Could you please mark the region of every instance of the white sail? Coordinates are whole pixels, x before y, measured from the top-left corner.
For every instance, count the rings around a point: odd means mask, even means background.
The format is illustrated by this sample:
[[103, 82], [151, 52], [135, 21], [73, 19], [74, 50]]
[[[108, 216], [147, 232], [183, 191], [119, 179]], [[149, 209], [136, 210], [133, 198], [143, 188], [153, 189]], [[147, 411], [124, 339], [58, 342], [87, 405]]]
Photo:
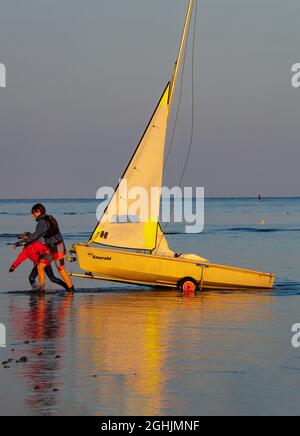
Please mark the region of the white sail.
[[[187, 39], [193, 7], [194, 0], [190, 0], [178, 57], [175, 66], [172, 79], [166, 88], [162, 96], [147, 128], [108, 206], [90, 239], [89, 244], [95, 243], [108, 246], [127, 249], [146, 250], [156, 254], [173, 255], [158, 223], [160, 207], [164, 160], [164, 155], [168, 121], [176, 84]], [[143, 202], [143, 211], [134, 212], [135, 222], [123, 222], [124, 217], [130, 218], [137, 201], [135, 197], [131, 198], [130, 193], [141, 187], [147, 198]], [[126, 194], [125, 196], [122, 187], [126, 183]]]
[[[122, 248], [145, 250], [153, 250], [156, 246], [161, 190], [163, 174], [164, 156], [169, 110], [170, 85], [169, 83], [163, 94], [139, 145], [136, 150], [122, 179], [115, 193], [94, 232], [90, 241], [98, 244]], [[137, 188], [142, 188], [146, 195], [146, 199], [143, 203], [143, 211], [139, 210], [135, 215], [135, 222], [130, 222], [120, 223], [124, 218], [132, 215], [131, 212], [137, 202], [137, 198], [130, 198], [130, 194]], [[126, 183], [126, 191], [125, 196], [122, 187]]]

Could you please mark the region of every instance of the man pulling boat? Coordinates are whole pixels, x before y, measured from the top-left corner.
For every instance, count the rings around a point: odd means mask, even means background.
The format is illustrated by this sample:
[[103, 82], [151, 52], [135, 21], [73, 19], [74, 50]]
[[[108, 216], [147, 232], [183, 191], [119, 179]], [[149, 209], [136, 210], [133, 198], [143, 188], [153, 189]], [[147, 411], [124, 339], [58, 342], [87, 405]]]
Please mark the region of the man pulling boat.
[[46, 208], [41, 204], [37, 204], [32, 207], [31, 212], [37, 223], [35, 232], [26, 234], [22, 240], [14, 245], [14, 248], [21, 246], [27, 246], [34, 242], [38, 241], [43, 238], [48, 249], [51, 257], [55, 264], [60, 275], [66, 284], [68, 292], [74, 292], [74, 286], [65, 268], [65, 259], [64, 259], [66, 250], [63, 238], [56, 219], [50, 215], [46, 215]]

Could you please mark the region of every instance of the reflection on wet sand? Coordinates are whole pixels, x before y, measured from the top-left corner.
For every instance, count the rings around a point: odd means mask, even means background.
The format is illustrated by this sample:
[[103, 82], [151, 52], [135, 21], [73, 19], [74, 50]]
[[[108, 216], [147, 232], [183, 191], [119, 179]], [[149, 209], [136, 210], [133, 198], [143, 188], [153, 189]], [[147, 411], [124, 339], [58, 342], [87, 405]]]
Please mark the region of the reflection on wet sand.
[[[210, 293], [181, 295], [175, 292], [163, 291], [144, 292], [140, 291], [92, 298], [88, 304], [78, 304], [77, 309], [76, 321], [78, 343], [77, 361], [84, 368], [92, 367], [99, 376], [93, 380], [97, 387], [94, 391], [95, 412], [101, 414], [111, 414], [115, 412], [124, 415], [160, 415], [176, 406], [176, 390], [172, 386], [172, 379], [175, 383], [181, 371], [188, 371], [186, 367], [180, 365], [181, 360], [193, 365], [192, 373], [196, 367], [207, 372], [222, 370], [222, 363], [226, 365], [226, 360], [231, 359], [231, 354], [221, 356], [219, 343], [227, 344], [223, 353], [230, 350], [233, 341], [241, 342], [241, 334], [262, 321], [266, 321], [272, 316], [271, 295], [229, 293]], [[235, 348], [237, 355], [244, 350], [242, 342], [240, 347]], [[184, 391], [187, 386], [181, 386]]]
[[37, 294], [32, 294], [29, 298], [29, 302], [28, 307], [21, 307], [15, 302], [10, 305], [11, 319], [14, 330], [14, 340], [18, 343], [28, 344], [28, 350], [24, 351], [28, 360], [26, 365], [18, 365], [16, 370], [17, 376], [23, 378], [29, 393], [26, 397], [26, 407], [30, 409], [32, 413], [45, 414], [49, 414], [58, 407], [58, 392], [61, 386], [62, 382], [56, 375], [62, 370], [62, 362], [61, 358], [64, 351], [60, 340], [66, 336], [65, 324], [70, 315], [70, 310], [73, 296], [69, 295], [59, 300], [53, 296]]
[[226, 393], [230, 397], [232, 393], [231, 379], [217, 379], [222, 374], [241, 374], [245, 365], [251, 365], [255, 355], [265, 349], [266, 338], [262, 338], [256, 328], [266, 329], [273, 316], [273, 294], [255, 293], [200, 293], [183, 295], [175, 291], [145, 290], [135, 291], [129, 290], [100, 293], [86, 292], [78, 293], [74, 296], [59, 294], [12, 298], [10, 305], [10, 327], [15, 345], [28, 339], [29, 344], [21, 347], [29, 359], [26, 364], [13, 366], [9, 371], [16, 376], [13, 382], [22, 384], [26, 392], [24, 409], [33, 414], [155, 415], [199, 413], [200, 402], [213, 409]]

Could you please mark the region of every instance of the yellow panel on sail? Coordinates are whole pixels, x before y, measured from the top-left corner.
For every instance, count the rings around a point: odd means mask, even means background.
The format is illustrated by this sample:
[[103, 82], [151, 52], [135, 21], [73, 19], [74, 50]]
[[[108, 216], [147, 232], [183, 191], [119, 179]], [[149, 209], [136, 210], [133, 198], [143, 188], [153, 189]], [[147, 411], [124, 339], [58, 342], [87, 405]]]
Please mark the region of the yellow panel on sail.
[[[161, 188], [162, 184], [165, 146], [169, 112], [170, 82], [164, 92], [139, 145], [136, 150], [109, 204], [91, 238], [90, 243], [94, 242], [103, 245], [129, 249], [152, 250], [156, 247], [157, 231], [160, 206]], [[135, 221], [122, 223], [123, 218], [134, 216]], [[143, 206], [142, 210], [137, 205], [138, 200]]]

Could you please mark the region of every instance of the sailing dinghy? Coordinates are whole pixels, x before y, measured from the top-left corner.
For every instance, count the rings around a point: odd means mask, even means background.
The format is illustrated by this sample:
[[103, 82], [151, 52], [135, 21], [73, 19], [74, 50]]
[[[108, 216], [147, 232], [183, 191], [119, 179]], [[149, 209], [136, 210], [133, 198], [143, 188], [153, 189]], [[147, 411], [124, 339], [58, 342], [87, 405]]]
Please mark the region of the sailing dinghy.
[[[164, 287], [179, 288], [185, 291], [192, 291], [198, 289], [224, 289], [229, 290], [254, 288], [259, 289], [271, 289], [274, 284], [274, 275], [266, 273], [215, 264], [197, 255], [176, 255], [170, 248], [159, 222], [159, 216], [163, 176], [165, 147], [168, 122], [181, 63], [186, 46], [195, 0], [190, 0], [178, 57], [175, 66], [171, 81], [166, 86], [141, 140], [127, 167], [123, 176], [89, 241], [85, 244], [75, 244], [72, 249], [80, 268], [86, 274], [71, 274], [77, 277], [115, 282]], [[137, 187], [142, 187], [148, 193], [149, 203], [149, 215], [147, 219], [122, 222], [122, 218], [132, 206], [135, 200], [126, 199], [126, 208], [124, 212], [121, 181], [126, 181], [128, 191]], [[151, 187], [158, 187], [154, 195]]]

